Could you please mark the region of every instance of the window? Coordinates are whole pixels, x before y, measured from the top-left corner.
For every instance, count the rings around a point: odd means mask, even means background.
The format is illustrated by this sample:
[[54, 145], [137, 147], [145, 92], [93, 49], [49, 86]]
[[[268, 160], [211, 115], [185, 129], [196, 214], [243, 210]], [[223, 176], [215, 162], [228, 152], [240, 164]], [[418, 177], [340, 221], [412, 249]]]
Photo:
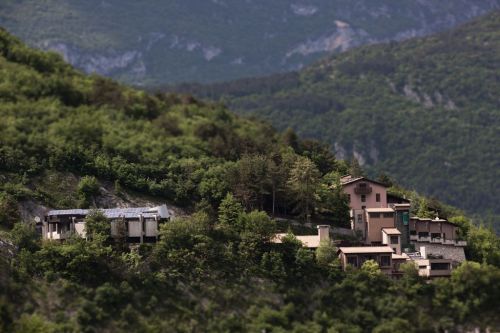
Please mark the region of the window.
[[363, 211], [365, 208], [366, 210], [366, 206], [362, 206]]
[[403, 225], [408, 225], [409, 221], [409, 213], [407, 212], [403, 212], [402, 218], [403, 220]]
[[361, 197], [361, 202], [366, 202], [366, 195], [362, 194]]
[[357, 217], [357, 219], [358, 223], [362, 223], [363, 222], [362, 218], [362, 214], [358, 214]]
[[393, 213], [383, 213], [383, 217], [386, 218], [393, 218]]
[[357, 256], [348, 256], [347, 258], [347, 262], [348, 264], [353, 266], [354, 267], [358, 267], [358, 260]]
[[431, 270], [449, 270], [450, 268], [450, 264], [448, 263], [431, 263]]
[[351, 202], [351, 195], [349, 194], [347, 194], [348, 200], [348, 202]]
[[380, 213], [369, 213], [370, 218], [380, 218]]
[[380, 193], [376, 193], [376, 202], [380, 202]]
[[359, 188], [366, 188], [367, 186], [367, 184], [365, 183], [360, 183], [359, 186]]
[[390, 240], [391, 244], [398, 244], [399, 242], [399, 236], [390, 236]]
[[380, 266], [383, 267], [390, 267], [391, 265], [391, 256], [389, 255], [384, 255], [380, 256]]

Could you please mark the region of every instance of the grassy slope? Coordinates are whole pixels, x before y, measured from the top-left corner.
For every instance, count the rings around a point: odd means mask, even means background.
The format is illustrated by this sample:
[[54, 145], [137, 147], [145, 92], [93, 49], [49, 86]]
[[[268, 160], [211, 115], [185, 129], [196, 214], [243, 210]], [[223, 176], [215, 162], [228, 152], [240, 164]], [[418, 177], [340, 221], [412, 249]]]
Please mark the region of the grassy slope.
[[278, 128], [294, 127], [301, 136], [318, 138], [345, 151], [347, 158], [354, 151], [362, 155], [373, 174], [384, 170], [402, 184], [483, 216], [500, 213], [497, 199], [500, 194], [500, 157], [498, 145], [500, 129], [499, 99], [500, 53], [500, 13], [497, 12], [457, 29], [431, 37], [396, 43], [363, 47], [322, 61], [298, 73], [293, 73], [252, 80], [242, 80], [204, 87], [182, 87], [178, 89], [196, 93], [201, 96], [223, 100], [239, 113], [256, 115], [271, 121]]

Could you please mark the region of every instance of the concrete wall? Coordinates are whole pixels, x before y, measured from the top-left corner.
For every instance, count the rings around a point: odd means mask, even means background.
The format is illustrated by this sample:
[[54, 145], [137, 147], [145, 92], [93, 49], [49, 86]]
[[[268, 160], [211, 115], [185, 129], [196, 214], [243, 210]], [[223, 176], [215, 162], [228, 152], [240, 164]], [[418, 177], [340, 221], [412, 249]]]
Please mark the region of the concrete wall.
[[145, 236], [148, 237], [154, 237], [158, 236], [158, 222], [154, 220], [147, 220], [145, 223]]
[[455, 240], [456, 236], [456, 227], [453, 225], [449, 223], [442, 223], [442, 228], [443, 238], [445, 238], [447, 240]]
[[142, 222], [138, 221], [129, 221], [128, 224], [128, 229], [129, 231], [128, 236], [131, 237], [141, 237], [142, 235]]
[[[427, 257], [430, 254], [438, 255], [442, 255], [446, 259], [450, 259], [458, 262], [462, 262], [466, 260], [464, 250], [464, 248], [452, 245], [447, 245], [435, 244], [427, 243], [415, 242], [415, 250], [417, 251], [426, 253]], [[421, 248], [425, 246], [425, 250]]]
[[394, 228], [394, 217], [387, 218], [381, 213], [379, 218], [371, 218], [367, 213], [367, 235], [366, 242], [369, 244], [375, 242], [382, 243], [382, 228]]

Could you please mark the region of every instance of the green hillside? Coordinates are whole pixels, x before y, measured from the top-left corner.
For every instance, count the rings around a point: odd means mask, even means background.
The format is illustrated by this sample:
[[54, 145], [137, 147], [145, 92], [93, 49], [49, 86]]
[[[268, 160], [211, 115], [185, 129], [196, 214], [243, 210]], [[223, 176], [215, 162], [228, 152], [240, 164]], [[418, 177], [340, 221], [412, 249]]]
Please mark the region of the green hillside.
[[[315, 253], [305, 248], [290, 235], [279, 245], [269, 242], [274, 233], [293, 227], [271, 219], [266, 212], [294, 214], [296, 219], [323, 219], [337, 225], [346, 221], [346, 196], [331, 187], [347, 169], [346, 163], [336, 160], [324, 146], [315, 141], [300, 141], [289, 132], [281, 135], [262, 123], [239, 118], [217, 104], [204, 104], [188, 96], [147, 94], [99, 77], [84, 76], [62, 61], [59, 56], [30, 49], [0, 29], [0, 239], [0, 332], [271, 332], [427, 332], [499, 328], [500, 241], [489, 229], [475, 226], [455, 210], [441, 205], [435, 207], [460, 226], [461, 236], [468, 241], [467, 256], [472, 260], [457, 268], [450, 279], [427, 282], [422, 279], [413, 265], [406, 266], [401, 280], [391, 280], [371, 261], [358, 270], [344, 272], [340, 269], [334, 245], [324, 243]], [[111, 240], [99, 213], [91, 213], [88, 232], [88, 240], [76, 237], [60, 242], [40, 240], [31, 221], [22, 217], [24, 204], [62, 208], [91, 206], [94, 200], [104, 195], [101, 184], [111, 182], [117, 195], [148, 195], [187, 208], [191, 216], [179, 217], [161, 226], [159, 242], [130, 248]], [[416, 207], [422, 204], [422, 198], [415, 197]], [[312, 233], [317, 231], [302, 226], [301, 230]], [[356, 243], [356, 239], [348, 238], [344, 242]]]
[[485, 217], [500, 213], [498, 198], [500, 194], [500, 13], [496, 12], [457, 29], [430, 37], [386, 44], [362, 47], [324, 60], [299, 72], [205, 86], [184, 86], [177, 89], [224, 102], [240, 114], [253, 115], [268, 120], [279, 129], [291, 127], [302, 137], [316, 138], [329, 143], [339, 156], [349, 159], [354, 156], [374, 175], [383, 172], [388, 173], [403, 185]]
[[20, 1], [4, 0], [0, 2], [0, 25], [33, 46], [58, 51], [72, 64], [88, 72], [95, 72], [135, 85], [151, 85], [178, 82], [212, 82], [273, 73], [297, 69], [332, 52], [343, 51], [354, 46], [388, 40], [399, 40], [414, 36], [421, 36], [455, 26], [474, 17], [500, 8], [500, 0], [407, 0], [403, 1], [385, 0], [308, 0], [294, 1], [286, 0], [218, 1], [196, 0], [145, 1], [125, 0], [24, 0]]

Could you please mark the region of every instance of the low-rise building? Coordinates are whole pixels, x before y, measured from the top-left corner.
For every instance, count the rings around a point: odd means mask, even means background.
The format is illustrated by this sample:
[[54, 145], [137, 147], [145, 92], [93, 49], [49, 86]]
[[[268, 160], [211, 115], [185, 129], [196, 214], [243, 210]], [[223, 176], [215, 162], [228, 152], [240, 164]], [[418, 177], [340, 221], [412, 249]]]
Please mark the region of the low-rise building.
[[[318, 231], [318, 235], [294, 235], [295, 238], [301, 242], [303, 246], [311, 249], [318, 248], [322, 242], [326, 242], [330, 241], [330, 226], [326, 225], [318, 225], [317, 227]], [[271, 241], [278, 244], [282, 243], [282, 239], [288, 235], [288, 233], [277, 233]]]
[[365, 262], [369, 260], [373, 260], [377, 262], [382, 272], [392, 276], [393, 270], [393, 265], [392, 256], [394, 253], [392, 248], [388, 246], [364, 246], [360, 247], [339, 247], [338, 252], [339, 257], [343, 269], [345, 270], [349, 265], [355, 268], [360, 268], [363, 264]]
[[[158, 234], [159, 224], [170, 219], [170, 214], [166, 205], [154, 207], [116, 208], [110, 209], [99, 209], [109, 221], [111, 229], [111, 237], [124, 237], [129, 242], [134, 243], [153, 242], [157, 240]], [[68, 210], [52, 210], [48, 212], [42, 224], [42, 238], [52, 240], [63, 240], [75, 234], [86, 238], [85, 219], [93, 210], [85, 209], [70, 209]]]

